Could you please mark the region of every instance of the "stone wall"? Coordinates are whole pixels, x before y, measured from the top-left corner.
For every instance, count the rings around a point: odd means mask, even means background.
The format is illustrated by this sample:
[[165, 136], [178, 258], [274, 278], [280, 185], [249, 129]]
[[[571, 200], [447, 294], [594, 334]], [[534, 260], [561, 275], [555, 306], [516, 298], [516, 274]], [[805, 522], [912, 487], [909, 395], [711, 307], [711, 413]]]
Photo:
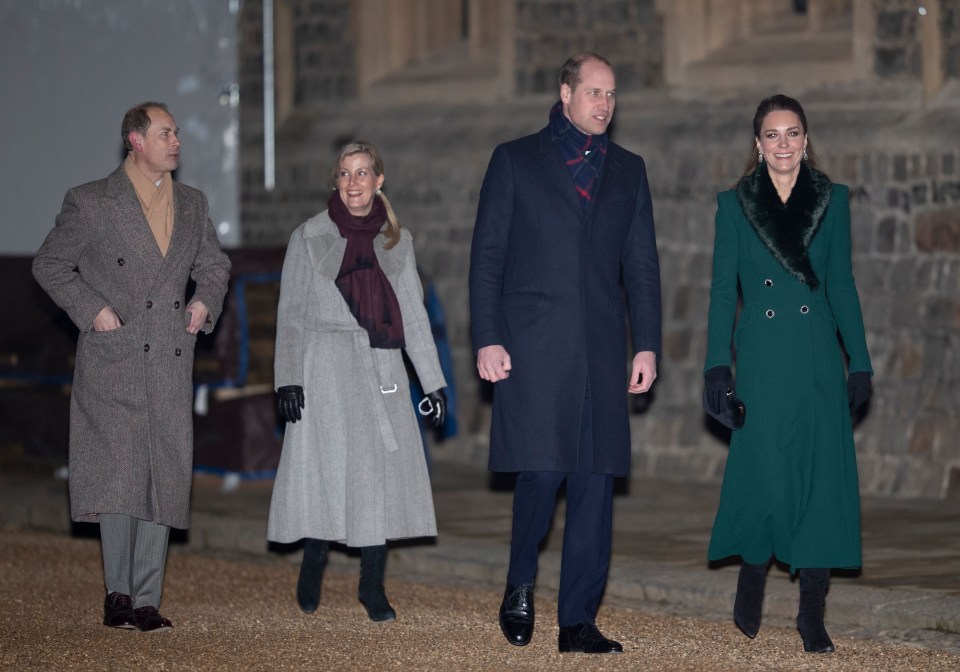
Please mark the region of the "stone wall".
[[[862, 491], [877, 494], [922, 497], [958, 496], [960, 488], [960, 422], [956, 414], [960, 404], [960, 156], [956, 142], [946, 141], [960, 132], [957, 105], [928, 114], [905, 111], [894, 115], [877, 113], [874, 108], [880, 101], [862, 101], [856, 111], [810, 92], [802, 96], [824, 169], [836, 181], [850, 185], [854, 263], [875, 374], [869, 413], [856, 429]], [[707, 136], [740, 137], [740, 143], [663, 143], [675, 130], [650, 118], [637, 125], [637, 145], [648, 159], [656, 208], [664, 288], [665, 359], [651, 410], [634, 418], [634, 433], [641, 445], [635, 449], [635, 472], [686, 479], [720, 478], [726, 454], [725, 436], [715, 436], [698, 417], [700, 376], [705, 348], [705, 316], [708, 305], [714, 191], [732, 184], [749, 147], [750, 104], [744, 101], [734, 119], [722, 108], [710, 107]], [[689, 109], [676, 113], [680, 127], [693, 122]]]
[[[946, 95], [928, 105], [912, 70], [890, 68], [887, 76], [858, 86], [789, 91], [804, 102], [819, 155], [828, 174], [851, 187], [855, 274], [860, 288], [870, 350], [876, 372], [869, 413], [856, 430], [862, 491], [904, 497], [960, 497], [960, 241], [960, 101]], [[272, 193], [262, 189], [262, 123], [259, 111], [259, 40], [249, 25], [242, 60], [243, 230], [249, 245], [285, 245], [291, 229], [326, 206], [330, 164], [340, 143], [361, 136], [381, 145], [386, 161], [386, 190], [401, 220], [414, 234], [419, 264], [434, 280], [446, 310], [460, 397], [460, 439], [432, 449], [446, 456], [484, 462], [490, 391], [479, 386], [470, 345], [466, 279], [473, 220], [486, 163], [495, 144], [540, 129], [557, 94], [549, 88], [538, 94], [532, 83], [539, 67], [544, 82], [557, 79], [546, 67], [553, 47], [535, 39], [538, 58], [517, 58], [530, 84], [529, 94], [483, 105], [458, 104], [455, 97], [425, 105], [364, 105], [348, 98], [300, 106], [277, 130], [278, 184]], [[612, 138], [647, 159], [655, 208], [664, 292], [664, 358], [653, 394], [633, 401], [634, 471], [639, 474], [688, 480], [719, 480], [726, 456], [725, 436], [712, 434], [700, 407], [716, 191], [729, 187], [737, 179], [752, 145], [750, 122], [758, 100], [771, 92], [744, 91], [699, 98], [653, 86], [639, 73], [656, 71], [654, 58], [625, 78], [618, 69], [618, 105]], [[518, 48], [546, 8], [577, 13], [578, 2], [518, 2]], [[877, 44], [900, 45], [905, 54], [888, 61], [910, 63], [917, 31], [907, 25], [879, 36], [879, 11]], [[256, 21], [255, 0], [244, 3], [244, 21]], [[879, 4], [895, 13], [914, 3], [886, 1]], [[901, 11], [905, 25], [914, 21]]]
[[955, 80], [960, 78], [960, 0], [942, 0], [942, 26], [945, 56], [945, 73], [947, 77]]
[[874, 38], [875, 74], [881, 78], [904, 77], [919, 77], [922, 71], [922, 46], [918, 36], [920, 30], [919, 21], [923, 18], [919, 15], [916, 2], [912, 0], [874, 0], [874, 9], [876, 20], [876, 30]]
[[662, 31], [655, 9], [655, 0], [606, 0], [602, 2], [583, 2], [576, 0], [516, 0], [516, 93], [521, 94], [554, 93], [557, 87], [558, 67], [570, 54], [585, 51], [601, 52], [612, 64], [617, 74], [618, 87], [631, 90], [662, 84]]

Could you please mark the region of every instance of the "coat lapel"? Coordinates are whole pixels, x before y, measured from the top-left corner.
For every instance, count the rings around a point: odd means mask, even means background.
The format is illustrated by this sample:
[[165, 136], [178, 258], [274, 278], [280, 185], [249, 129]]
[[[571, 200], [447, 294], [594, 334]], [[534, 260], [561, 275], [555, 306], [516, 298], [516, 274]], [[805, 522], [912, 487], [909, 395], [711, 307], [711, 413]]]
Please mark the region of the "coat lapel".
[[809, 286], [811, 291], [816, 290], [819, 282], [808, 256], [808, 248], [819, 228], [830, 202], [832, 187], [826, 175], [802, 163], [797, 180], [786, 203], [782, 203], [765, 166], [761, 165], [752, 173], [741, 178], [736, 187], [736, 195], [746, 217], [763, 243], [782, 266], [796, 278]]
[[187, 205], [182, 186], [175, 182], [173, 185], [174, 215], [173, 228], [170, 242], [167, 253], [162, 262], [162, 267], [176, 268], [181, 258], [189, 246], [190, 236], [196, 231], [198, 223], [201, 228], [205, 222], [195, 222], [191, 217], [191, 213]]
[[566, 202], [580, 215], [581, 211], [580, 200], [569, 171], [550, 136], [549, 126], [539, 132], [539, 142], [541, 158], [550, 180], [554, 183]]
[[110, 213], [110, 222], [126, 245], [150, 268], [158, 271], [163, 259], [161, 253], [144, 214], [134, 189], [122, 165], [107, 178], [106, 197], [114, 203]]
[[615, 157], [612, 148], [614, 143], [608, 143], [608, 153], [604, 159], [603, 164], [597, 178], [598, 181], [593, 198], [585, 216], [592, 217], [594, 213], [598, 212], [611, 192], [611, 186], [614, 185], [616, 176], [621, 174], [619, 169], [620, 163]]
[[346, 246], [346, 239], [341, 237], [336, 227], [325, 211], [315, 216], [309, 224], [305, 233], [314, 263], [316, 271], [334, 282], [339, 272]]

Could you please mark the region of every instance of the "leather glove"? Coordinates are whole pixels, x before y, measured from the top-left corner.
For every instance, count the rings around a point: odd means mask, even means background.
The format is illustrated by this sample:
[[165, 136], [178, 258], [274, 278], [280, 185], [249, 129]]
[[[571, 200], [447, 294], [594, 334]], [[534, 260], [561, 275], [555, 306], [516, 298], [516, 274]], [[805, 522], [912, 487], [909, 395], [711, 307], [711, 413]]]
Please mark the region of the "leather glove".
[[847, 391], [850, 413], [854, 416], [864, 405], [870, 396], [872, 391], [871, 374], [865, 371], [860, 371], [849, 373], [847, 381]]
[[442, 427], [446, 419], [447, 405], [447, 399], [443, 387], [425, 395], [418, 406], [419, 412], [432, 422], [434, 427]]
[[721, 413], [724, 398], [729, 394], [735, 396], [735, 390], [732, 372], [728, 365], [720, 365], [707, 370], [704, 375], [704, 389], [703, 402], [705, 411], [715, 416]]
[[301, 410], [304, 406], [304, 396], [303, 387], [298, 385], [288, 385], [277, 388], [278, 409], [281, 417], [285, 422], [294, 423], [302, 419]]

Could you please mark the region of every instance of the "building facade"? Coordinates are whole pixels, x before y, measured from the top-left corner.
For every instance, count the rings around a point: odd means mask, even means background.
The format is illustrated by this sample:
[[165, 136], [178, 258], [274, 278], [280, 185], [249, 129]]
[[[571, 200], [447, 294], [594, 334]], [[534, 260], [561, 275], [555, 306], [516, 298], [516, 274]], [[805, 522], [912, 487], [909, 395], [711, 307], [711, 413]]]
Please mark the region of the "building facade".
[[[386, 160], [386, 187], [402, 224], [413, 231], [419, 261], [445, 304], [461, 402], [459, 441], [433, 449], [483, 462], [489, 409], [476, 374], [470, 342], [466, 274], [477, 199], [487, 161], [496, 144], [543, 128], [556, 95], [558, 67], [570, 53], [589, 49], [606, 55], [617, 72], [619, 102], [611, 135], [617, 142], [645, 157], [651, 179], [663, 276], [665, 351], [652, 397], [634, 402], [634, 474], [683, 479], [719, 481], [727, 453], [725, 437], [712, 434], [700, 406], [716, 193], [735, 183], [752, 148], [751, 116], [760, 98], [782, 91], [804, 103], [822, 166], [833, 180], [851, 186], [854, 263], [876, 375], [869, 413], [856, 429], [861, 482], [864, 493], [908, 497], [960, 498], [960, 55], [960, 0], [604, 0], [588, 3], [565, 0], [245, 0], [240, 11], [241, 231], [246, 246], [283, 246], [294, 227], [326, 206], [332, 160], [341, 143], [363, 137], [380, 145]], [[274, 30], [264, 41], [264, 10]], [[265, 116], [265, 82], [273, 102]]]

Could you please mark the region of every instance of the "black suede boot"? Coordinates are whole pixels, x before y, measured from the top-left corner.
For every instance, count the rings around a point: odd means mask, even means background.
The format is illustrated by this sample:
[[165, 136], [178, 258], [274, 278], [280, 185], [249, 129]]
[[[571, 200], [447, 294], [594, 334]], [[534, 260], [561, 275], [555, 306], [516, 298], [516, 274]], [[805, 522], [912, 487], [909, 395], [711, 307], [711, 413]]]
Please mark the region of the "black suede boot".
[[805, 651], [811, 653], [828, 653], [836, 650], [825, 628], [824, 619], [825, 597], [829, 587], [830, 575], [830, 570], [825, 568], [799, 569], [800, 597], [799, 613], [797, 619], [797, 626], [802, 638]]
[[358, 593], [358, 599], [366, 608], [369, 618], [374, 621], [387, 621], [396, 619], [396, 613], [389, 603], [385, 593], [383, 584], [387, 551], [386, 544], [378, 546], [361, 547], [361, 566]]
[[739, 574], [733, 616], [734, 621], [738, 628], [751, 639], [757, 635], [761, 624], [763, 599], [769, 562], [761, 564], [754, 564], [743, 562]]
[[312, 613], [317, 609], [320, 600], [322, 579], [327, 561], [329, 549], [329, 541], [307, 538], [305, 541], [296, 594], [298, 604], [305, 613]]

